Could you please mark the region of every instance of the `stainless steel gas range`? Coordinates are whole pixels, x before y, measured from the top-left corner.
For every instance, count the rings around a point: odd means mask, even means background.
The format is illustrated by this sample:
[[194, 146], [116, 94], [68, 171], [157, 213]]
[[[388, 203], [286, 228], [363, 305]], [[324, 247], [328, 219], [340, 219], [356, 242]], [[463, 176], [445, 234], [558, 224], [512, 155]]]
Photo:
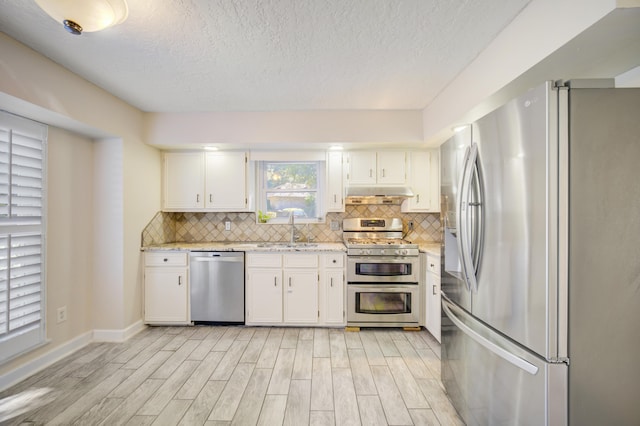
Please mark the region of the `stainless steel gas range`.
[[347, 325], [361, 327], [418, 327], [420, 312], [419, 277], [420, 265], [418, 245], [403, 239], [403, 226], [401, 218], [351, 218], [343, 220], [343, 239], [347, 247]]

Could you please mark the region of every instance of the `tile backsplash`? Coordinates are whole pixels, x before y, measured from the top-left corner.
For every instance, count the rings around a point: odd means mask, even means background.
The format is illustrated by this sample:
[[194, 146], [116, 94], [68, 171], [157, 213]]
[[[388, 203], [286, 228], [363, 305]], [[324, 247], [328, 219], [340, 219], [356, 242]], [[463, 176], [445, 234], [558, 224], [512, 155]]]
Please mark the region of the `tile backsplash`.
[[[142, 247], [166, 243], [181, 242], [218, 242], [259, 241], [283, 242], [289, 240], [290, 225], [257, 224], [255, 213], [242, 212], [232, 213], [182, 213], [158, 212], [142, 232]], [[306, 224], [296, 225], [296, 230], [303, 240], [310, 238], [317, 242], [342, 242], [342, 231], [341, 226], [343, 218], [362, 217], [402, 217], [406, 233], [409, 222], [413, 222], [413, 230], [408, 232], [406, 239], [416, 242], [440, 242], [441, 236], [440, 213], [402, 213], [398, 205], [361, 205], [357, 206], [347, 205], [344, 213], [327, 213], [326, 223]], [[340, 224], [340, 230], [332, 230], [330, 225], [333, 220]], [[225, 221], [231, 221], [231, 230], [225, 230]]]

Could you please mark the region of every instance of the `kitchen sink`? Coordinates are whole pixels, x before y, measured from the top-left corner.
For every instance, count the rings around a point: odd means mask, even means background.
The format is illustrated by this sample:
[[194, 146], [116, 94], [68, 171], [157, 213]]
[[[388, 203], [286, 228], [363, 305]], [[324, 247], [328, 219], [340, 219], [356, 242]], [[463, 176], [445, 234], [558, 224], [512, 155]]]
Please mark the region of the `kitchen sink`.
[[256, 247], [263, 248], [276, 248], [280, 247], [285, 248], [312, 247], [316, 247], [319, 245], [316, 243], [298, 242], [294, 243], [284, 242], [267, 242], [263, 243], [258, 243]]

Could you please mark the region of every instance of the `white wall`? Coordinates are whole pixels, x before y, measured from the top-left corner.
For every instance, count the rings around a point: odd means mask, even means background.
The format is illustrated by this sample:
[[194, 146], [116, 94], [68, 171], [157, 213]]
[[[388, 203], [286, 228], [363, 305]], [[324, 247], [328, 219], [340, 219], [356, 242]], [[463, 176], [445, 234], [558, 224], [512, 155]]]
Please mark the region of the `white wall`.
[[347, 146], [356, 146], [363, 143], [376, 145], [401, 143], [405, 145], [421, 144], [423, 139], [422, 120], [421, 111], [415, 110], [387, 111], [383, 110], [377, 111], [297, 111], [265, 112], [219, 112], [197, 113], [156, 113], [146, 114], [146, 139], [149, 144], [160, 146], [199, 146], [203, 144], [220, 144], [224, 146], [265, 145], [284, 144], [293, 149], [318, 149], [318, 144], [329, 143], [343, 143]]
[[429, 145], [437, 145], [451, 134], [451, 128], [456, 124], [472, 122], [515, 95], [546, 80], [604, 77], [614, 77], [620, 73], [640, 64], [640, 0], [532, 0], [530, 4], [523, 10], [470, 65], [453, 80], [423, 112], [424, 136]]
[[[22, 368], [37, 356], [55, 352], [82, 338], [84, 332], [91, 329], [114, 331], [113, 336], [141, 320], [140, 234], [145, 224], [160, 208], [160, 152], [143, 141], [143, 113], [0, 32], [0, 108], [46, 123], [73, 130], [85, 135], [85, 142], [91, 140], [91, 151], [56, 151], [51, 154], [49, 168], [60, 185], [70, 184], [71, 179], [82, 182], [82, 190], [60, 205], [57, 198], [49, 206], [57, 212], [66, 212], [74, 217], [92, 217], [90, 226], [82, 220], [78, 221], [83, 236], [69, 233], [73, 223], [64, 222], [59, 228], [55, 223], [49, 223], [49, 232], [56, 236], [48, 242], [55, 245], [52, 250], [58, 255], [56, 247], [75, 248], [53, 268], [54, 276], [71, 280], [68, 288], [56, 286], [57, 278], [51, 283], [51, 315], [60, 304], [68, 303], [70, 320], [62, 328], [52, 325], [48, 331], [51, 342], [42, 348], [1, 367], [0, 375], [15, 368]], [[70, 260], [76, 258], [83, 263], [79, 270], [74, 270]], [[77, 134], [69, 137], [74, 145], [83, 146]], [[91, 199], [82, 198], [87, 184], [90, 188]], [[71, 315], [80, 317], [71, 328]]]

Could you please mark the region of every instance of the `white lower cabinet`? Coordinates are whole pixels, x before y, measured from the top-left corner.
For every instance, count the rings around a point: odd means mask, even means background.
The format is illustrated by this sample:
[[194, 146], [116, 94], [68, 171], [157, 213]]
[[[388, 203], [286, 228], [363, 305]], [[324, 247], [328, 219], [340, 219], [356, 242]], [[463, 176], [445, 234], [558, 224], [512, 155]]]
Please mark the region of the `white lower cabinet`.
[[426, 267], [426, 284], [425, 288], [426, 296], [426, 307], [425, 326], [430, 333], [435, 337], [439, 343], [441, 340], [441, 288], [440, 265], [440, 256], [438, 256], [428, 253], [426, 257], [427, 264]]
[[190, 324], [190, 305], [188, 275], [188, 257], [186, 252], [145, 252], [144, 287], [144, 322], [148, 324]]
[[321, 282], [322, 286], [321, 308], [321, 320], [323, 324], [340, 326], [346, 324], [345, 308], [344, 304], [345, 298], [345, 284], [344, 253], [338, 253], [336, 254], [327, 254], [321, 255], [322, 259]]
[[[344, 272], [343, 253], [332, 255], [305, 252], [307, 253], [276, 254], [272, 253], [246, 253], [246, 324], [251, 325], [338, 325], [343, 324]], [[323, 265], [328, 263], [331, 267], [326, 269]]]

